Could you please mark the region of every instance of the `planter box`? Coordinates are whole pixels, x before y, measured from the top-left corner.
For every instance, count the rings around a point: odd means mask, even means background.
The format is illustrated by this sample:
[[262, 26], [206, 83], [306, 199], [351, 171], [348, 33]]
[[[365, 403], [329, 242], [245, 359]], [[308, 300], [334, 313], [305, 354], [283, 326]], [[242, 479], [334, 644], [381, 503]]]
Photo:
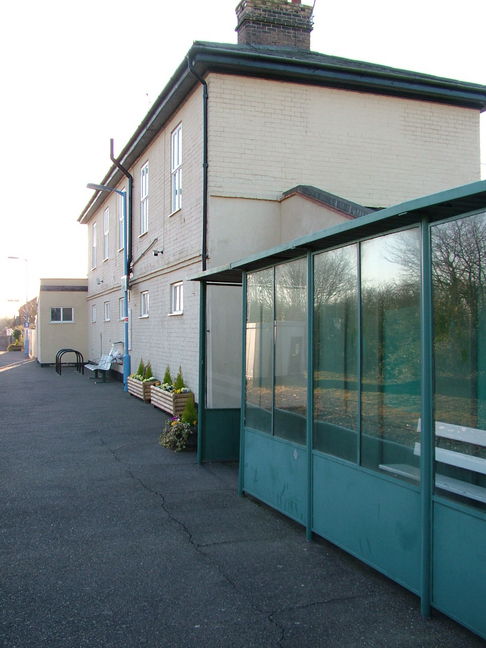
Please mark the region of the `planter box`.
[[167, 392], [156, 387], [151, 387], [151, 403], [155, 406], [174, 416], [179, 416], [184, 409], [186, 402], [191, 398], [193, 398], [193, 393], [189, 392], [177, 394], [171, 392]]
[[127, 381], [128, 391], [131, 395], [141, 399], [146, 402], [150, 402], [151, 394], [151, 387], [156, 381], [141, 382], [141, 381], [128, 377]]

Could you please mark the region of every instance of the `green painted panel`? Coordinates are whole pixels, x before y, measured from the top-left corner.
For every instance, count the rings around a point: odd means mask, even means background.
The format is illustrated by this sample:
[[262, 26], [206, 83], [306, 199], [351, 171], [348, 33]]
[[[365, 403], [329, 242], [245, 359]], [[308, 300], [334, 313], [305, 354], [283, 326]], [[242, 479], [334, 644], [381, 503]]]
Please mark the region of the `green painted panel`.
[[458, 621], [486, 639], [486, 560], [485, 517], [480, 514], [472, 515], [464, 511], [436, 502], [434, 506], [433, 577], [432, 605]]
[[302, 524], [306, 522], [307, 498], [307, 452], [304, 447], [260, 433], [245, 428], [245, 454], [243, 470], [244, 483], [243, 490]]
[[420, 588], [420, 498], [419, 492], [398, 482], [368, 473], [359, 468], [314, 453], [313, 464], [314, 485], [313, 502], [313, 531], [334, 543], [417, 594]]
[[204, 431], [202, 453], [202, 457], [203, 461], [237, 461], [239, 457], [240, 417], [240, 409], [207, 409], [204, 413]]

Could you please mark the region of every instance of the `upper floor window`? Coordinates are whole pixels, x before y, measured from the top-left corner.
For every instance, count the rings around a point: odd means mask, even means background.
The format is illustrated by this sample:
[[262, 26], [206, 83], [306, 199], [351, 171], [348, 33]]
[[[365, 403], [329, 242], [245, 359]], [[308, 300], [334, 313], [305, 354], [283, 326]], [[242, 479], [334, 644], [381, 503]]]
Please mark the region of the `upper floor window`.
[[149, 204], [148, 200], [149, 188], [149, 164], [147, 161], [141, 169], [140, 184], [140, 236], [148, 231], [148, 212]]
[[91, 269], [95, 268], [97, 263], [97, 224], [93, 222], [91, 233]]
[[110, 211], [108, 206], [104, 211], [103, 216], [103, 258], [104, 260], [108, 259], [109, 255], [109, 231]]
[[171, 133], [171, 211], [172, 213], [180, 209], [182, 205], [182, 123]]
[[74, 318], [73, 307], [53, 307], [50, 309], [51, 313], [51, 323], [73, 322]]
[[120, 297], [119, 300], [119, 318], [120, 320], [124, 320], [125, 316], [125, 299], [124, 297]]
[[144, 291], [140, 293], [140, 317], [148, 317], [149, 315], [149, 291]]
[[[124, 248], [124, 200], [123, 195], [117, 194], [117, 205], [118, 227], [118, 249], [121, 250]], [[120, 191], [126, 192], [126, 188], [124, 186]]]
[[183, 282], [177, 282], [171, 285], [171, 314], [183, 314]]
[[104, 302], [104, 321], [110, 321], [111, 317], [110, 301], [107, 302]]
[[92, 323], [96, 323], [97, 317], [97, 309], [96, 304], [93, 304], [91, 308], [91, 321]]

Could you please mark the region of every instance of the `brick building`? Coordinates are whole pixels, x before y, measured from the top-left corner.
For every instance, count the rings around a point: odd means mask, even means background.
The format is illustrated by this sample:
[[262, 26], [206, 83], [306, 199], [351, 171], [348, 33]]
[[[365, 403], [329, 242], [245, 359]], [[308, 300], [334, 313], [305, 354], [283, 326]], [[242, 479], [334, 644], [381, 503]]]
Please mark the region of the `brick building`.
[[[160, 95], [104, 177], [101, 184], [128, 191], [129, 215], [130, 352], [133, 364], [150, 360], [155, 374], [160, 377], [168, 364], [174, 373], [181, 365], [187, 384], [201, 397], [200, 366], [207, 377], [207, 402], [214, 411], [233, 410], [235, 423], [240, 400], [239, 366], [241, 358], [240, 336], [241, 302], [240, 289], [231, 286], [202, 295], [198, 284], [186, 281], [200, 270], [213, 268], [362, 215], [376, 209], [480, 179], [479, 114], [486, 106], [486, 87], [317, 53], [311, 50], [312, 8], [295, 0], [243, 0], [236, 6], [238, 44], [195, 42]], [[89, 358], [95, 361], [122, 337], [123, 300], [119, 282], [123, 271], [122, 206], [116, 194], [95, 192], [78, 219], [89, 228], [90, 263], [88, 281]], [[207, 334], [204, 355], [200, 354], [200, 317], [203, 310], [208, 320], [201, 320]]]

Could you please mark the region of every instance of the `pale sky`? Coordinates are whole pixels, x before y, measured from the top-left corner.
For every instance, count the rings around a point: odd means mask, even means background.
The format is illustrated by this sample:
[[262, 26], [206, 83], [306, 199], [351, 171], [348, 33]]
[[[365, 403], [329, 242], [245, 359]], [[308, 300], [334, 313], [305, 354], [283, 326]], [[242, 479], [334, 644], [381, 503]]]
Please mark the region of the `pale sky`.
[[[83, 277], [87, 271], [86, 227], [76, 221], [92, 192], [86, 189], [87, 182], [99, 183], [109, 168], [109, 139], [115, 139], [115, 154], [121, 150], [195, 40], [236, 43], [236, 0], [115, 0], [26, 0], [3, 3], [1, 16], [0, 48], [2, 100], [0, 112], [2, 203], [0, 219], [0, 315], [15, 313], [21, 303], [37, 294], [39, 277]], [[484, 26], [486, 19], [486, 0], [409, 0], [395, 3], [388, 0], [316, 0], [311, 48], [319, 52], [392, 66], [486, 85]], [[482, 170], [486, 178], [486, 112], [482, 117]]]

